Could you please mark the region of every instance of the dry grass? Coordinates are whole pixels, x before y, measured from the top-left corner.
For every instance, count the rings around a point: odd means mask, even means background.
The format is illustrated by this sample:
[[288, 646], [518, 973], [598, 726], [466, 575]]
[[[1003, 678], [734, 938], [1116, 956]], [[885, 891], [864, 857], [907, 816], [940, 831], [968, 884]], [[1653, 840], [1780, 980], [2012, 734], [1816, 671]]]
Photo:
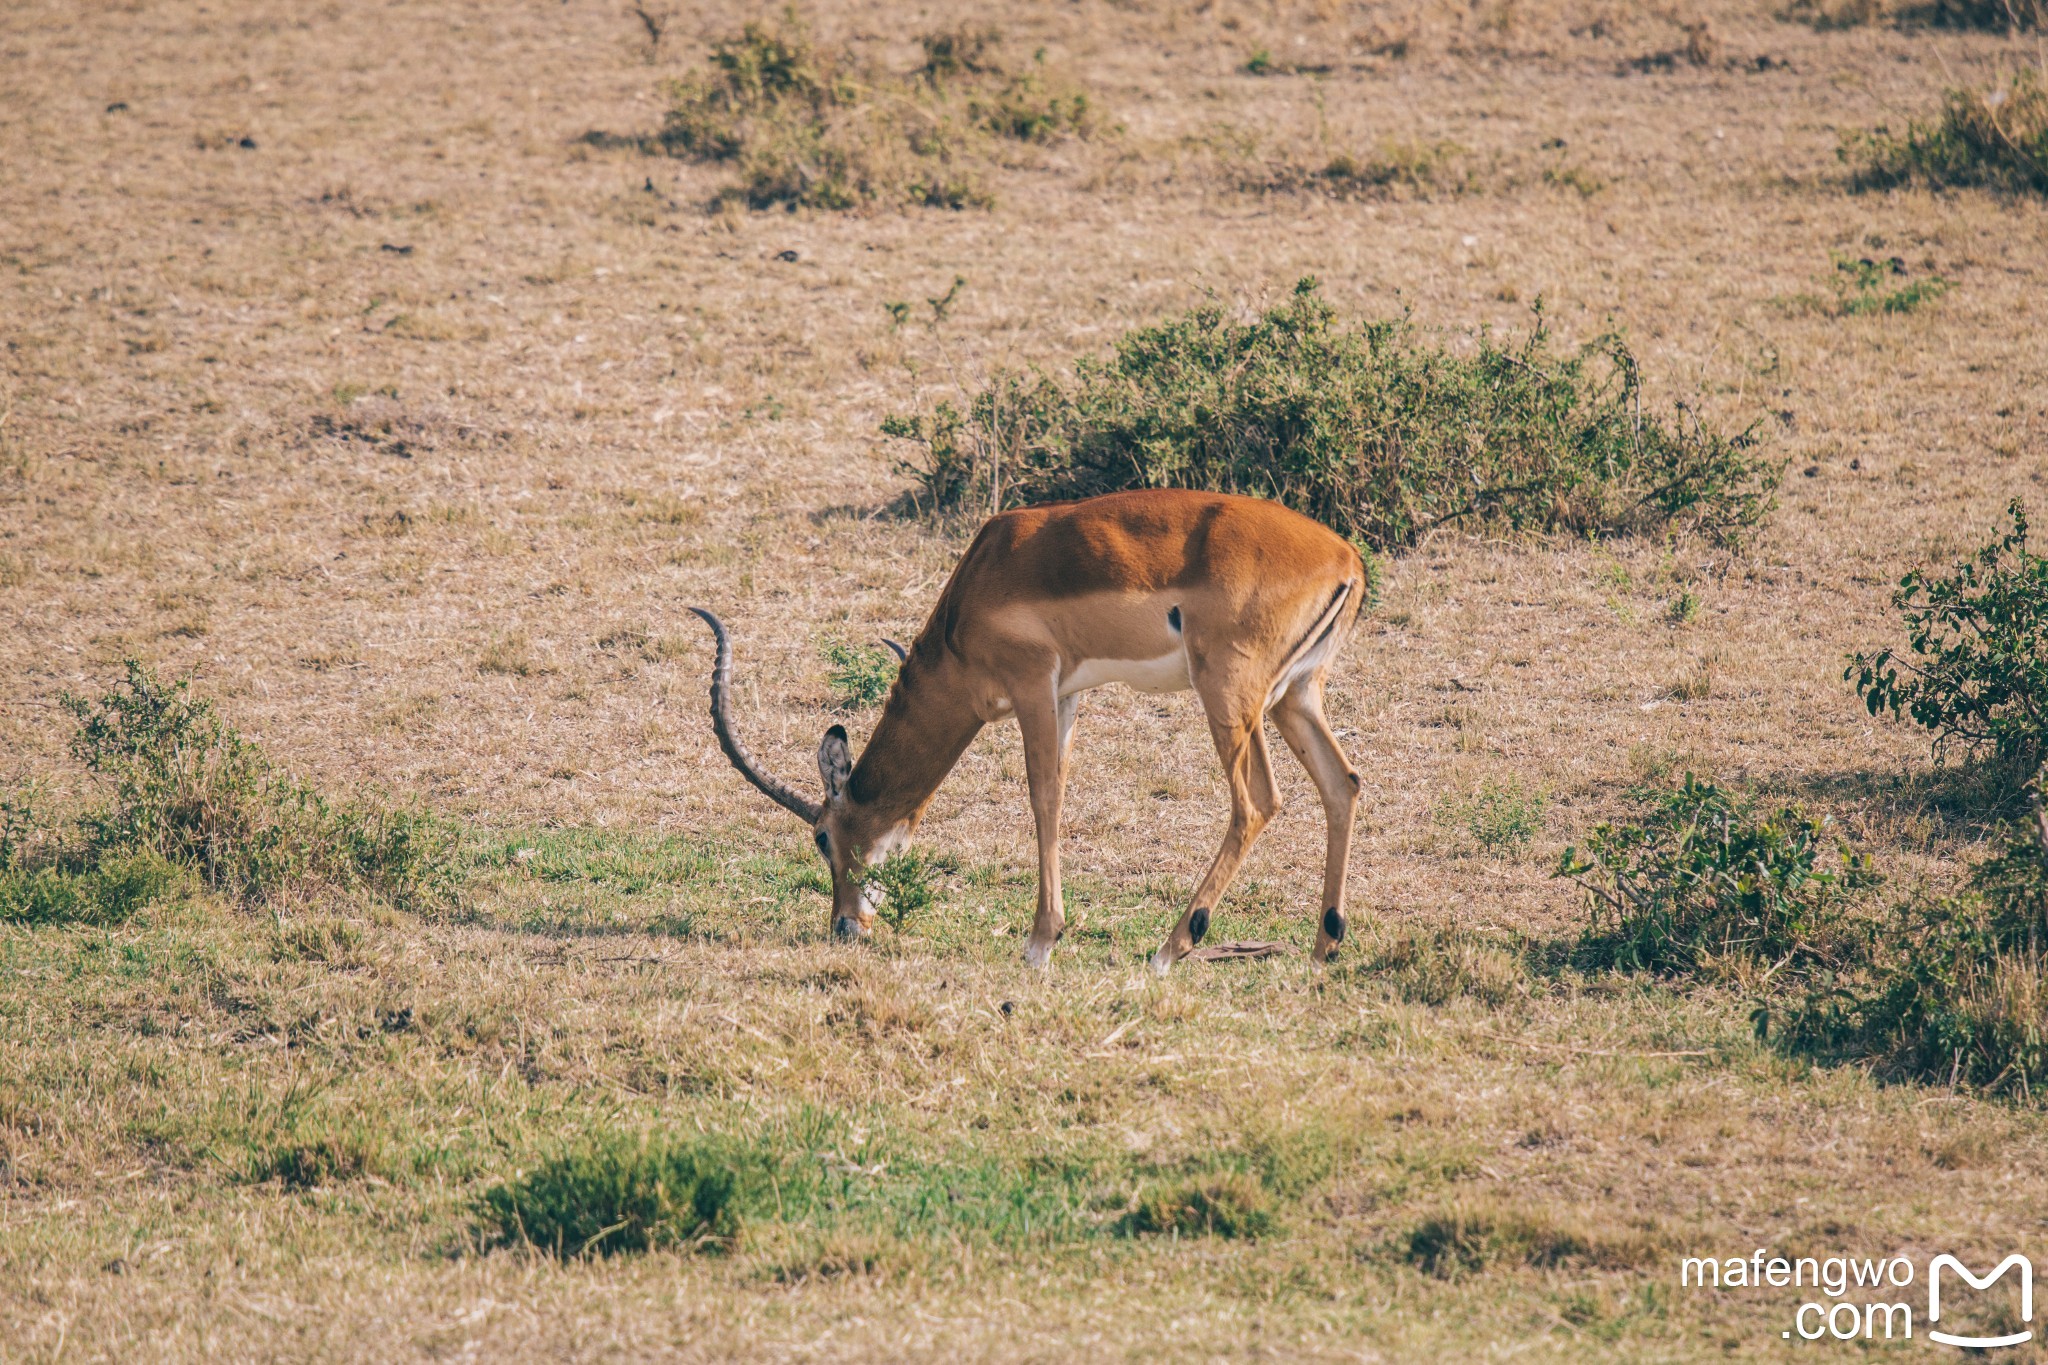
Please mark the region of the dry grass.
[[[1744, 995], [1572, 976], [1535, 954], [1583, 913], [1548, 862], [1645, 771], [1693, 768], [1826, 809], [1897, 884], [1950, 882], [1983, 831], [1983, 810], [1930, 774], [1921, 737], [1869, 721], [1839, 680], [1842, 655], [1886, 634], [1888, 588], [1909, 560], [1951, 560], [2042, 481], [2042, 207], [1978, 192], [1846, 194], [1837, 134], [1934, 109], [1948, 87], [1989, 88], [2012, 63], [2003, 38], [1961, 30], [1786, 23], [1775, 4], [1714, 0], [1677, 15], [1626, 4], [1077, 5], [993, 13], [1013, 51], [1044, 49], [1124, 131], [994, 166], [987, 210], [707, 214], [728, 172], [579, 139], [660, 126], [663, 78], [695, 68], [736, 17], [715, 6], [664, 9], [660, 34], [619, 6], [455, 4], [354, 12], [271, 4], [80, 8], [29, 0], [0, 16], [0, 779], [80, 788], [54, 698], [101, 688], [127, 654], [197, 678], [237, 727], [323, 792], [385, 784], [467, 825], [463, 908], [431, 919], [331, 904], [267, 917], [192, 898], [115, 926], [0, 927], [0, 1311], [23, 1358], [1281, 1355], [1667, 1359], [1776, 1354], [1792, 1299], [1678, 1293], [1673, 1255], [2032, 1249], [2047, 1188], [2040, 1111], [1791, 1063], [1755, 1043]], [[1347, 315], [1413, 314], [1428, 330], [1515, 325], [1538, 294], [1569, 344], [1626, 325], [1660, 404], [1694, 394], [1730, 430], [1759, 417], [1790, 469], [1775, 521], [1751, 548], [1435, 538], [1398, 560], [1333, 685], [1332, 720], [1367, 776], [1350, 961], [1316, 976], [1301, 955], [1202, 967], [1155, 986], [1138, 969], [1218, 837], [1222, 790], [1193, 699], [1102, 692], [1084, 704], [1068, 818], [1070, 929], [1050, 981], [1017, 965], [1033, 864], [1015, 731], [984, 736], [934, 804], [925, 841], [955, 858], [932, 908], [865, 950], [832, 947], [808, 842], [727, 770], [702, 720], [709, 642], [680, 608], [704, 601], [735, 625], [748, 741], [799, 777], [835, 707], [824, 645], [914, 631], [964, 539], [886, 512], [905, 487], [876, 424], [978, 384], [995, 366], [1056, 365], [1214, 294], [1250, 309], [1311, 273]], [[776, 1140], [816, 1110], [847, 1201], [716, 1256], [669, 1250], [586, 1263], [481, 1247], [481, 1192], [589, 1134], [656, 1128]], [[1288, 805], [1218, 920], [1222, 935], [1307, 940], [1323, 848], [1313, 791], [1285, 765]], [[1835, 250], [1954, 282], [1937, 309], [1839, 318], [1783, 308]], [[1455, 176], [1381, 195], [1246, 190], [1262, 170], [1453, 145]], [[819, 38], [907, 72], [942, 16], [857, 3], [817, 17]], [[1540, 827], [1493, 844], [1439, 811], [1488, 791], [1544, 794]], [[1149, 1199], [1163, 1226], [1228, 1199], [1272, 1217], [1256, 1237], [1117, 1231]], [[1480, 1263], [1440, 1278], [1409, 1255], [1433, 1218]]]

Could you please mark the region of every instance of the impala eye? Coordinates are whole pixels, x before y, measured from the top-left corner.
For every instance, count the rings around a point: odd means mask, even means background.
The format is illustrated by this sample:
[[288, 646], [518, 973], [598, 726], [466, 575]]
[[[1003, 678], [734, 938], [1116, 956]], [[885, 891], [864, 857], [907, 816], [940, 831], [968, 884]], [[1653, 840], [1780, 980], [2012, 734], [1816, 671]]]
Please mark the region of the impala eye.
[[821, 855], [829, 860], [831, 856], [829, 834], [821, 829], [815, 833], [815, 842]]

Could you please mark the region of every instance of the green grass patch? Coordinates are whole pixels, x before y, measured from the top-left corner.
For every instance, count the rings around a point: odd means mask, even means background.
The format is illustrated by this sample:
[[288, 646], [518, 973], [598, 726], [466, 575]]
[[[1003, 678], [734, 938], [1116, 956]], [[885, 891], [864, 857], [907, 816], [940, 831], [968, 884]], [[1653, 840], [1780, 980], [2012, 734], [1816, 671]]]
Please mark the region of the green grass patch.
[[84, 924], [104, 926], [122, 923], [153, 904], [182, 900], [194, 889], [188, 873], [151, 853], [104, 852], [77, 860], [64, 860], [32, 867], [0, 868], [0, 922], [34, 925]]
[[762, 840], [754, 830], [663, 836], [588, 827], [479, 832], [463, 851], [475, 912], [528, 931], [563, 935], [645, 932], [738, 945], [764, 941], [791, 941], [816, 932], [826, 919], [830, 891], [829, 872], [807, 843], [791, 839]]
[[1881, 260], [1831, 252], [1833, 270], [1824, 280], [1829, 296], [1806, 292], [1785, 300], [1789, 308], [1833, 318], [1910, 314], [1946, 295], [1953, 283], [1938, 275], [1908, 280], [1906, 262], [1899, 256]]
[[712, 1250], [727, 1248], [740, 1231], [742, 1210], [750, 1196], [758, 1205], [759, 1191], [743, 1186], [740, 1156], [727, 1145], [703, 1138], [678, 1140], [645, 1132], [596, 1136], [488, 1190], [482, 1197], [479, 1218], [490, 1239], [499, 1245], [527, 1245], [563, 1258], [663, 1249]]
[[919, 452], [908, 465], [926, 510], [986, 511], [1139, 487], [1183, 487], [1267, 496], [1303, 511], [1367, 547], [1397, 548], [1440, 526], [1609, 534], [1683, 526], [1722, 539], [1737, 539], [1769, 515], [1783, 466], [1752, 451], [1749, 435], [1718, 435], [1682, 406], [1663, 421], [1642, 413], [1639, 366], [1622, 338], [1610, 336], [1571, 356], [1554, 355], [1543, 314], [1519, 341], [1476, 335], [1468, 351], [1429, 345], [1405, 318], [1347, 326], [1321, 296], [1313, 279], [1302, 279], [1285, 302], [1248, 321], [1215, 302], [1122, 337], [1108, 359], [1080, 359], [1069, 377], [1001, 370], [961, 409], [945, 401], [921, 415], [890, 417], [882, 429]]
[[1899, 283], [1897, 279], [1905, 274], [1903, 259], [1895, 257], [1881, 263], [1869, 258], [1852, 258], [1836, 255], [1830, 280], [1835, 296], [1833, 312], [1836, 316], [1851, 317], [1875, 314], [1901, 314], [1914, 312], [1923, 305], [1942, 297], [1951, 286], [1951, 282], [1939, 276]]
[[1438, 800], [1433, 813], [1438, 825], [1462, 830], [1482, 852], [1498, 857], [1522, 851], [1542, 830], [1549, 798], [1540, 790], [1525, 789], [1517, 777], [1504, 780], [1485, 778], [1475, 790], [1463, 796], [1447, 796]]

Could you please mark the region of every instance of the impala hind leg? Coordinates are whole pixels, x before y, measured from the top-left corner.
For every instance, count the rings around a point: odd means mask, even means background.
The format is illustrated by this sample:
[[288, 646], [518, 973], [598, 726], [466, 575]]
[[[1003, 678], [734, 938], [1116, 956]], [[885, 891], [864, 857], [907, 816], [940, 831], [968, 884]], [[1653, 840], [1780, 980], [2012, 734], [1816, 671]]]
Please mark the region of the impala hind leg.
[[1321, 912], [1313, 950], [1313, 961], [1325, 962], [1345, 937], [1348, 924], [1344, 908], [1352, 833], [1359, 794], [1359, 778], [1331, 732], [1322, 710], [1322, 678], [1311, 675], [1295, 682], [1276, 703], [1272, 715], [1290, 749], [1306, 769], [1321, 798], [1327, 820], [1327, 848]]
[[1209, 929], [1211, 915], [1261, 831], [1281, 807], [1272, 772], [1259, 706], [1254, 702], [1248, 707], [1236, 708], [1227, 720], [1218, 708], [1211, 708], [1211, 731], [1229, 786], [1232, 812], [1223, 843], [1182, 918], [1150, 960], [1153, 971], [1161, 976], [1198, 944]]
[[1050, 678], [1031, 696], [1019, 695], [1027, 689], [1013, 689], [1012, 697], [1025, 751], [1027, 777], [1039, 851], [1039, 885], [1036, 915], [1024, 953], [1028, 966], [1043, 968], [1049, 965], [1054, 945], [1064, 928], [1059, 852], [1059, 826], [1066, 774], [1066, 761], [1078, 697], [1056, 698]]

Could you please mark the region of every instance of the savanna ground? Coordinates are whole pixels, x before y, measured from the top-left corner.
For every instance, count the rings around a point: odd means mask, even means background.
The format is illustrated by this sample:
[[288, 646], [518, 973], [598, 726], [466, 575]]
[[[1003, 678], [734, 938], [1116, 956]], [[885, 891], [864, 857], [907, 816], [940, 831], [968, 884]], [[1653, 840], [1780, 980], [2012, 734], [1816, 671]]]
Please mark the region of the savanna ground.
[[[1691, 769], [1826, 811], [1899, 888], [1953, 882], [1987, 826], [1934, 772], [1923, 733], [1868, 719], [1840, 677], [1845, 652], [1893, 641], [1890, 583], [1983, 541], [2009, 497], [2041, 492], [2047, 218], [2037, 200], [1846, 188], [1837, 134], [1910, 115], [2036, 58], [2031, 43], [1975, 31], [1798, 23], [1765, 5], [1083, 3], [976, 13], [1086, 86], [1109, 130], [1005, 153], [985, 207], [841, 212], [708, 209], [725, 172], [629, 145], [661, 124], [662, 86], [744, 18], [704, 6], [638, 18], [608, 0], [487, 6], [21, 3], [0, 17], [0, 777], [85, 799], [59, 694], [100, 692], [131, 656], [181, 676], [313, 787], [414, 799], [462, 828], [460, 908], [416, 916], [341, 897], [238, 909], [201, 894], [112, 925], [0, 926], [0, 1347], [20, 1359], [1263, 1356], [1671, 1359], [1854, 1348], [1784, 1342], [1794, 1291], [1680, 1291], [1679, 1255], [2044, 1253], [2048, 1130], [2035, 1106], [1810, 1064], [1755, 1038], [1750, 981], [1688, 985], [1530, 965], [1584, 923], [1584, 897], [1548, 874], [1561, 849], [1640, 781]], [[1255, 307], [1309, 274], [1345, 313], [1520, 329], [1535, 298], [1570, 343], [1626, 327], [1658, 406], [1683, 398], [1791, 462], [1776, 516], [1748, 545], [1439, 534], [1397, 558], [1332, 684], [1331, 717], [1365, 777], [1350, 947], [1330, 971], [1307, 965], [1323, 839], [1313, 790], [1282, 756], [1288, 805], [1217, 918], [1218, 937], [1287, 939], [1290, 957], [1143, 971], [1222, 830], [1223, 789], [1194, 699], [1101, 691], [1085, 701], [1066, 826], [1070, 929], [1048, 977], [1020, 965], [1034, 866], [1015, 728], [986, 732], [937, 798], [921, 841], [946, 857], [936, 905], [862, 947], [835, 946], [808, 837], [725, 766], [704, 719], [710, 640], [683, 607], [714, 605], [737, 633], [742, 734], [778, 770], [804, 777], [833, 707], [823, 649], [915, 630], [971, 528], [898, 514], [907, 481], [877, 426], [1009, 364], [1058, 364], [1209, 296]], [[716, 1133], [815, 1162], [825, 1184], [729, 1248], [575, 1260], [484, 1245], [478, 1196], [568, 1145], [601, 1133]], [[1456, 145], [1457, 183], [1348, 199], [1247, 188], [1275, 161]], [[1954, 287], [1917, 312], [1839, 318], [1798, 298], [1824, 290], [1833, 252], [1901, 261]], [[861, 3], [813, 13], [817, 33], [900, 67], [957, 12]], [[1216, 1189], [1249, 1223], [1149, 1233], [1132, 1210], [1177, 1188]]]

